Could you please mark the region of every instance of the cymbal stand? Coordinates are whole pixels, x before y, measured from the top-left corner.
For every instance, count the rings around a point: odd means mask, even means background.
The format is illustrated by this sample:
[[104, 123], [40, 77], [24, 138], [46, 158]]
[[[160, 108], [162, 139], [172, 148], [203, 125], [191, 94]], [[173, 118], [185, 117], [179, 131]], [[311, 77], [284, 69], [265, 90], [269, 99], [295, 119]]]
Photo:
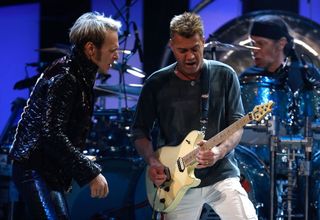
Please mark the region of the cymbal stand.
[[[118, 95], [118, 111], [120, 115], [122, 112], [122, 100], [124, 100], [125, 104], [125, 109], [129, 108], [128, 107], [127, 100], [127, 95], [125, 87], [125, 79], [124, 75], [125, 71], [125, 67], [128, 61], [128, 59], [133, 55], [131, 54], [127, 55], [123, 52], [122, 60], [122, 64], [118, 71], [119, 73], [119, 94], [122, 94], [123, 94], [123, 98], [122, 95]], [[133, 3], [132, 4], [131, 0], [126, 0], [125, 7], [125, 15], [124, 17], [122, 13], [118, 8], [118, 13], [120, 13], [120, 17], [122, 17], [124, 21], [126, 28], [126, 29], [123, 34], [124, 39], [119, 44], [124, 43], [124, 45], [123, 50], [127, 50], [126, 49], [128, 38], [130, 31], [130, 7], [131, 7]], [[114, 1], [112, 1], [115, 7], [117, 8]]]
[[[209, 42], [206, 46], [205, 44], [205, 47], [209, 48], [204, 51], [207, 51], [210, 55], [212, 60], [216, 60], [216, 56], [217, 44], [216, 46], [215, 41], [213, 41]], [[211, 38], [212, 36], [213, 35], [208, 36]]]
[[307, 220], [309, 216], [309, 195], [310, 181], [311, 169], [310, 171], [311, 158], [313, 142], [313, 139], [311, 125], [311, 118], [312, 117], [308, 116], [306, 117], [305, 118], [305, 137], [306, 141], [305, 146], [305, 159], [303, 163], [301, 164], [300, 171], [301, 171], [305, 181], [305, 199], [304, 203], [305, 207], [304, 206], [305, 214], [305, 220]]
[[[305, 184], [305, 188], [304, 215], [304, 219], [307, 220], [309, 215], [309, 194], [310, 170], [311, 156], [313, 140], [311, 132], [311, 122], [310, 117], [306, 117], [305, 136], [303, 139], [299, 138], [287, 137], [279, 137], [278, 142], [280, 147], [287, 146], [285, 145], [291, 146], [291, 150], [295, 151], [298, 145], [300, 146], [303, 145], [305, 146], [305, 156], [304, 160], [300, 164], [299, 171], [299, 175], [304, 176]], [[291, 210], [292, 200], [293, 181], [292, 172], [292, 163], [294, 159], [292, 156], [295, 157], [295, 152], [290, 153], [290, 148], [288, 148], [288, 154], [289, 160], [288, 167], [289, 165], [288, 174], [288, 211], [287, 215], [289, 220], [293, 217], [300, 217], [299, 214], [295, 215], [292, 214], [292, 208]]]
[[275, 176], [276, 162], [276, 153], [278, 148], [279, 140], [278, 134], [279, 132], [279, 124], [277, 116], [272, 116], [272, 120], [269, 121], [269, 130], [268, 128], [270, 135], [270, 198], [269, 203], [270, 201], [269, 208], [270, 206], [269, 218], [270, 220], [274, 220], [275, 218], [275, 214], [277, 214], [273, 211], [276, 209], [275, 202], [277, 201], [276, 194], [276, 180]]

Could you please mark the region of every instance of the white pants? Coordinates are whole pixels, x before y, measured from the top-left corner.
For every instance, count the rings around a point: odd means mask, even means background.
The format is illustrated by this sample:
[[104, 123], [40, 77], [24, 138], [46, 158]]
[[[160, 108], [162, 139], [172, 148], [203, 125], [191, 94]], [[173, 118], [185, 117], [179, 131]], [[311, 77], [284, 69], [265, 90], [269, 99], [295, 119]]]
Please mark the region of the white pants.
[[188, 190], [175, 210], [166, 214], [165, 216], [165, 220], [194, 220], [199, 219], [202, 209], [203, 204], [206, 203], [211, 206], [213, 210], [217, 213], [222, 220], [257, 220], [256, 211], [246, 192], [241, 185], [238, 177], [234, 178], [229, 178], [212, 185], [200, 188], [192, 188]]

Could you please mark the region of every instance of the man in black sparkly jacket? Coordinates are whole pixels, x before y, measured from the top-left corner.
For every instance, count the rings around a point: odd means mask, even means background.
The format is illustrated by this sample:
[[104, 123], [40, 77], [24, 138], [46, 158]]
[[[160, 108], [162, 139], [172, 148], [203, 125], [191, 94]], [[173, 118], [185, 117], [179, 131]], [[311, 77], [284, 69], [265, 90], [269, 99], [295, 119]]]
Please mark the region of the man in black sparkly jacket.
[[105, 17], [98, 13], [86, 13], [77, 19], [70, 31], [70, 42], [74, 45], [71, 54], [56, 61], [48, 68], [41, 75], [37, 82], [29, 99], [19, 122], [10, 155], [13, 160], [13, 178], [20, 194], [25, 201], [31, 219], [69, 219], [64, 193], [69, 189], [72, 178], [81, 186], [89, 183], [92, 197], [102, 198], [108, 195], [108, 184], [101, 172], [99, 165], [91, 161], [82, 154], [82, 150], [85, 146], [85, 140], [90, 126], [93, 104], [93, 87], [97, 71], [105, 74], [113, 62], [118, 58], [118, 32], [121, 26], [120, 22]]

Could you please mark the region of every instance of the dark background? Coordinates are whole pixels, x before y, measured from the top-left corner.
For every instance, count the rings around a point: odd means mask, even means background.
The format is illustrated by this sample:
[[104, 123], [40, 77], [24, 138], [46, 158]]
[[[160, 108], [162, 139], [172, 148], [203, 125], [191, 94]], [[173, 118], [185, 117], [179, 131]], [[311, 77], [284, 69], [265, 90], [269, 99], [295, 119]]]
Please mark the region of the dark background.
[[[129, 22], [137, 23], [139, 34], [142, 41], [144, 62], [142, 64], [137, 53], [128, 60], [128, 64], [144, 70], [148, 75], [157, 69], [165, 65], [172, 60], [167, 48], [169, 22], [174, 15], [187, 11], [196, 10], [203, 18], [207, 37], [230, 20], [236, 18], [253, 11], [270, 9], [288, 11], [307, 18], [316, 22], [320, 22], [320, 1], [310, 0], [283, 0], [279, 1], [269, 0], [222, 0], [210, 1], [188, 0], [164, 0], [160, 1], [140, 0], [121, 0], [117, 1], [105, 0], [86, 0], [78, 1], [74, 0], [64, 1], [60, 0], [52, 1], [11, 0], [11, 1], [0, 1], [0, 19], [1, 31], [0, 40], [3, 44], [0, 62], [0, 89], [0, 102], [1, 106], [0, 125], [0, 131], [4, 129], [10, 115], [11, 104], [18, 97], [27, 98], [29, 94], [29, 89], [18, 90], [13, 88], [16, 82], [38, 74], [46, 64], [64, 54], [54, 52], [40, 52], [36, 49], [57, 47], [64, 48], [68, 46], [68, 31], [78, 16], [87, 11], [99, 11], [123, 21], [123, 30], [128, 32], [127, 44], [120, 45], [129, 49], [133, 49], [135, 38], [133, 32], [132, 25], [126, 26], [124, 18], [129, 18]], [[123, 100], [111, 97], [101, 103], [106, 103], [105, 108], [117, 108], [125, 105]], [[107, 84], [118, 84], [120, 79], [118, 71], [111, 71], [111, 76]], [[125, 83], [143, 83], [140, 79], [125, 73]], [[27, 66], [28, 63], [45, 62], [39, 66]], [[131, 4], [128, 15], [125, 7], [127, 3]], [[134, 105], [136, 101], [129, 101], [129, 107]], [[123, 17], [119, 14], [117, 8], [121, 10]]]
[[[10, 209], [11, 201], [17, 201], [17, 194], [13, 190], [10, 180], [10, 169], [6, 170], [6, 152], [10, 147], [12, 136], [15, 130], [9, 130], [17, 123], [26, 100], [32, 88], [32, 79], [40, 73], [53, 60], [64, 55], [63, 51], [68, 50], [68, 32], [74, 21], [82, 14], [89, 11], [97, 11], [121, 21], [123, 25], [120, 40], [120, 48], [134, 51], [136, 38], [132, 25], [133, 21], [137, 24], [139, 36], [142, 43], [143, 53], [140, 57], [137, 52], [126, 61], [121, 56], [118, 63], [125, 63], [132, 67], [136, 67], [143, 70], [147, 76], [156, 70], [166, 65], [172, 61], [172, 57], [167, 45], [169, 38], [169, 23], [173, 16], [188, 11], [194, 11], [200, 14], [203, 19], [205, 30], [205, 38], [210, 39], [214, 36], [220, 36], [224, 43], [233, 43], [235, 39], [242, 37], [247, 30], [241, 21], [250, 13], [258, 13], [266, 10], [279, 11], [288, 13], [288, 17], [296, 27], [292, 27], [299, 31], [299, 35], [310, 40], [310, 36], [319, 36], [320, 8], [320, 0], [189, 0], [160, 0], [156, 1], [148, 0], [75, 0], [9, 0], [0, 2], [0, 40], [1, 44], [0, 67], [0, 103], [1, 107], [0, 122], [0, 219], [5, 219], [8, 214], [1, 211]], [[124, 107], [134, 109], [137, 98], [137, 94], [127, 100], [116, 96], [103, 96], [98, 99], [96, 105], [101, 108], [110, 109], [113, 114]], [[109, 71], [110, 79], [97, 79], [97, 84], [117, 85], [121, 83], [130, 84], [143, 84], [143, 80], [128, 73], [121, 73], [115, 69]], [[103, 161], [108, 165], [112, 162], [115, 168], [110, 171], [110, 175], [119, 175], [109, 179], [126, 179], [131, 168], [136, 169], [130, 160]], [[244, 65], [244, 57], [233, 55], [237, 58], [230, 65], [236, 70]], [[119, 127], [113, 127], [109, 133], [115, 135], [117, 141], [123, 137], [118, 137], [116, 132]], [[24, 88], [14, 89], [15, 85], [20, 81], [24, 82]], [[317, 41], [313, 38], [306, 43], [314, 43], [320, 41], [320, 36]], [[318, 59], [319, 64], [319, 55], [315, 55], [314, 59]], [[232, 35], [227, 32], [232, 27]], [[129, 166], [130, 170], [121, 170]], [[119, 201], [120, 196], [113, 201]], [[115, 192], [122, 192], [121, 188]], [[293, 18], [299, 18], [297, 22]], [[98, 208], [106, 204], [100, 204]], [[247, 60], [251, 59], [247, 56]]]

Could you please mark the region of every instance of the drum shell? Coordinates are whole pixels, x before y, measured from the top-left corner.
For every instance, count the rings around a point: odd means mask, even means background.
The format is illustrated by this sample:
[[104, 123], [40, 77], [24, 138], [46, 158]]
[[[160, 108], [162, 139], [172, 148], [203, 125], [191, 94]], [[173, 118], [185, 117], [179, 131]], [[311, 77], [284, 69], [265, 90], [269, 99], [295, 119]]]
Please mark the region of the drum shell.
[[133, 118], [134, 110], [130, 109], [127, 110], [123, 109], [120, 111], [117, 109], [106, 109], [102, 110], [98, 110], [93, 113], [92, 122], [92, 126], [86, 143], [88, 154], [95, 155], [105, 157], [130, 157], [137, 156], [136, 150], [131, 142], [130, 137], [131, 137], [130, 130], [131, 123]]
[[[264, 163], [258, 158], [256, 154], [244, 146], [238, 145], [235, 149], [235, 157], [238, 163], [238, 166], [240, 170], [240, 180], [241, 184], [248, 194], [248, 196], [251, 201], [256, 209], [259, 220], [265, 220], [269, 219], [269, 210], [270, 180], [270, 176], [268, 171]], [[204, 210], [202, 210], [201, 216], [200, 220], [213, 219], [220, 219], [208, 205], [204, 205]]]
[[247, 192], [249, 197], [257, 211], [259, 219], [269, 219], [269, 211], [270, 179], [270, 175], [266, 166], [260, 158], [253, 152], [246, 147], [238, 145], [235, 150], [235, 156], [238, 163], [238, 166], [240, 170], [241, 178], [241, 183]]
[[[265, 76], [245, 76], [240, 78], [241, 96], [245, 112], [248, 113], [253, 111], [254, 107], [258, 105], [266, 103], [270, 101], [274, 101], [274, 105], [272, 108], [272, 114], [276, 119], [275, 123], [280, 124], [279, 129], [279, 133], [282, 135], [286, 134], [286, 130], [283, 125], [287, 124], [289, 119], [287, 110], [291, 99], [288, 94], [281, 85], [279, 81], [274, 78]], [[267, 126], [261, 126], [261, 124], [257, 122], [252, 122], [253, 124], [260, 125], [253, 128], [248, 126], [245, 127], [243, 135], [240, 143], [246, 146], [254, 146], [269, 145], [269, 136], [267, 132]], [[263, 118], [261, 122], [266, 122]]]
[[72, 190], [67, 196], [67, 199], [71, 217], [72, 220], [105, 219], [138, 219], [136, 220], [145, 219], [151, 219], [152, 210], [147, 201], [145, 185], [145, 177], [143, 173], [145, 165], [140, 158], [102, 158], [96, 162], [101, 165], [103, 169], [102, 173], [105, 177], [108, 183], [109, 189], [109, 193], [107, 197], [102, 199], [92, 198], [90, 196], [90, 189], [87, 185], [81, 188], [75, 183], [73, 183]]
[[282, 87], [281, 82], [274, 78], [265, 76], [245, 76], [240, 78], [241, 94], [242, 101], [246, 113], [251, 112], [255, 106], [266, 103], [270, 101], [274, 102], [272, 109], [272, 114], [278, 116], [282, 120], [286, 120], [287, 116], [287, 112], [288, 102], [290, 98], [287, 91]]

